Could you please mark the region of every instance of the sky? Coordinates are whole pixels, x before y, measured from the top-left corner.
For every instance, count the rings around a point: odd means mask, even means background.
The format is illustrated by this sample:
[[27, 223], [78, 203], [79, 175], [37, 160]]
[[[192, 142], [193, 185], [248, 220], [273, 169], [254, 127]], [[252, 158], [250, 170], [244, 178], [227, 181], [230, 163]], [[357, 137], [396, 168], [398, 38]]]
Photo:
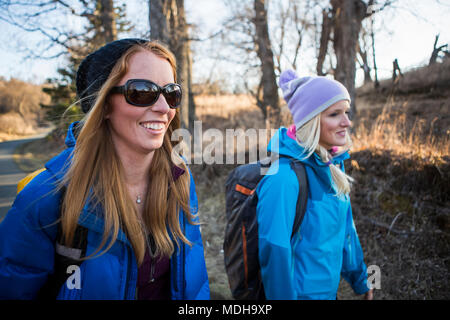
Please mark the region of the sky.
[[[402, 71], [421, 66], [426, 64], [430, 58], [436, 34], [440, 34], [438, 45], [450, 44], [450, 0], [398, 0], [394, 9], [386, 10], [382, 15], [376, 16], [375, 23], [376, 31], [376, 57], [379, 70], [379, 78], [390, 78], [392, 70], [392, 61], [397, 58]], [[35, 34], [27, 34], [0, 21], [0, 76], [8, 79], [12, 77], [41, 84], [47, 78], [57, 76], [57, 68], [65, 65], [65, 59], [41, 60], [26, 60], [18, 48], [27, 44], [33, 50], [33, 44], [40, 40]], [[202, 34], [211, 34], [220, 29], [220, 22], [225, 16], [227, 10], [222, 0], [185, 0], [186, 11], [188, 22], [194, 23], [199, 30], [208, 30]], [[127, 3], [128, 13], [137, 27], [136, 32], [145, 32], [148, 28], [148, 15], [147, 0], [128, 0]], [[211, 63], [207, 56], [199, 56], [194, 62], [194, 74], [199, 78], [206, 77], [209, 72], [208, 67]], [[312, 72], [315, 67], [315, 62], [300, 67], [299, 74], [305, 75]], [[362, 80], [362, 72], [358, 71], [357, 76], [357, 86]], [[225, 64], [221, 66], [224, 71], [231, 72]], [[222, 68], [216, 61], [213, 68]]]

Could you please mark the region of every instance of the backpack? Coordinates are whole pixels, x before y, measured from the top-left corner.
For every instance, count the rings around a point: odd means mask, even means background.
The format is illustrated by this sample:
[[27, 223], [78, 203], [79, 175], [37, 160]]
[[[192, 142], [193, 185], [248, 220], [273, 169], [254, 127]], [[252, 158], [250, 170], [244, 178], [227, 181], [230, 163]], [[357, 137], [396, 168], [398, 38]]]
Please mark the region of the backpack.
[[[256, 210], [258, 201], [257, 195], [255, 191], [258, 184], [264, 175], [263, 171], [268, 169], [271, 164], [271, 158], [269, 157], [256, 162], [243, 165], [236, 168], [228, 175], [226, 183], [226, 209], [227, 223], [223, 247], [225, 267], [233, 297], [240, 300], [265, 300], [264, 290], [260, 270], [258, 250], [258, 226]], [[290, 166], [298, 178], [300, 190], [296, 206], [296, 213], [291, 238], [298, 231], [303, 219], [306, 210], [308, 187], [307, 177], [304, 165], [299, 161], [290, 157], [279, 155], [290, 159]]]
[[[39, 291], [36, 298], [38, 300], [55, 300], [61, 288], [66, 282], [70, 275], [68, 271], [69, 266], [80, 266], [83, 261], [82, 259], [86, 256], [88, 229], [80, 225], [76, 226], [72, 247], [70, 248], [63, 245], [63, 235], [60, 220], [57, 224], [57, 233], [54, 257], [54, 273], [49, 275], [47, 281]], [[47, 169], [43, 168], [28, 175], [19, 182], [17, 188], [17, 194], [35, 177]], [[61, 190], [61, 196], [59, 206], [60, 210], [65, 194], [66, 189], [64, 186]]]

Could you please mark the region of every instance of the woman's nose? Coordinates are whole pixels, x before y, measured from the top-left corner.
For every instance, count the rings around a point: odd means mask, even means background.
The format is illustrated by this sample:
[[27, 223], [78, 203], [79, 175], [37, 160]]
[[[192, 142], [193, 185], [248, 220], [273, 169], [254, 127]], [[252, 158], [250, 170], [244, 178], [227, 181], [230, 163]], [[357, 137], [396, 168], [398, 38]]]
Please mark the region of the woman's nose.
[[344, 114], [344, 115], [341, 122], [341, 126], [346, 127], [352, 126], [350, 125], [352, 124], [347, 114]]
[[158, 99], [153, 106], [151, 106], [152, 111], [163, 113], [168, 113], [170, 110], [170, 108], [163, 94], [160, 94], [159, 98]]

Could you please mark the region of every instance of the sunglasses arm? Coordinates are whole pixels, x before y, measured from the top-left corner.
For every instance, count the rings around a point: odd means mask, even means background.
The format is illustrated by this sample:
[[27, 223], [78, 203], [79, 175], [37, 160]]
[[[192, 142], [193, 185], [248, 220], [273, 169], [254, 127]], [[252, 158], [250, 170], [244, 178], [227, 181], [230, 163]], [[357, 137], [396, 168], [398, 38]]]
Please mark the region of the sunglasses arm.
[[113, 87], [110, 91], [110, 93], [114, 93], [123, 94], [125, 93], [125, 87], [124, 85], [122, 86], [117, 86]]

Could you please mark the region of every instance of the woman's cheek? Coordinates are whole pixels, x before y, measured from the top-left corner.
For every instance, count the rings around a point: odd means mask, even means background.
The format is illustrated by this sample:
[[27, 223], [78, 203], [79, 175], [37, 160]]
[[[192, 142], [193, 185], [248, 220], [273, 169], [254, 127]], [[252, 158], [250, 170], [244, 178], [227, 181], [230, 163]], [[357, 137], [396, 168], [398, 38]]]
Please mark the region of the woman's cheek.
[[176, 110], [172, 109], [169, 111], [168, 120], [168, 124], [167, 128], [168, 127], [174, 118], [176, 113]]

